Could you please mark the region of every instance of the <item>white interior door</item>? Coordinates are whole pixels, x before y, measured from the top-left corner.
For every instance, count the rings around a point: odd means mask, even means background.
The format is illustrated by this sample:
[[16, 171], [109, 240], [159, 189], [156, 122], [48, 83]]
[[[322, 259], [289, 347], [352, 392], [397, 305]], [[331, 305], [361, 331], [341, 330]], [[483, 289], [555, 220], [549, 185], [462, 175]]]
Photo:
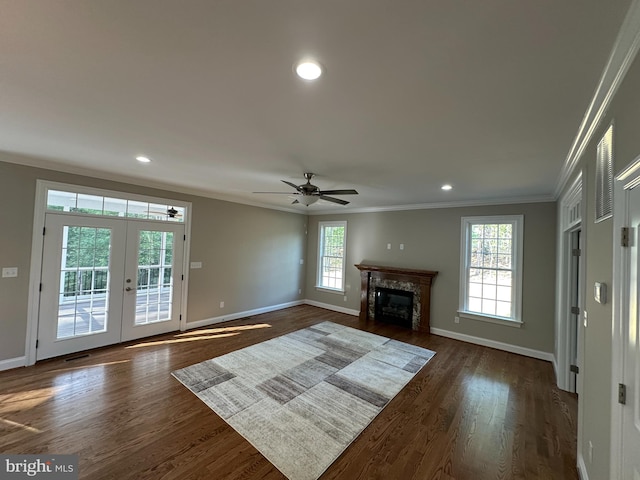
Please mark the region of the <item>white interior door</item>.
[[184, 226], [180, 224], [138, 222], [128, 221], [123, 311], [122, 340], [125, 341], [172, 331], [179, 329], [180, 321], [181, 288], [183, 274]]
[[579, 324], [582, 307], [580, 300], [580, 256], [575, 254], [576, 251], [580, 252], [580, 229], [570, 233], [572, 253], [570, 257], [569, 288], [570, 305], [569, 321], [570, 325], [569, 344], [569, 354], [571, 366], [569, 381], [569, 391], [577, 393], [577, 368], [579, 365], [578, 348]]
[[41, 305], [38, 326], [38, 340], [36, 356], [38, 360], [120, 342], [121, 331], [122, 297], [125, 252], [123, 248], [113, 248], [118, 245], [124, 246], [126, 237], [126, 222], [116, 219], [85, 217], [51, 214], [46, 214], [41, 283]]
[[44, 359], [179, 329], [182, 292], [184, 241], [184, 224], [129, 220], [123, 218], [93, 217], [48, 213], [45, 219], [40, 306], [36, 360]]
[[640, 334], [640, 313], [638, 309], [639, 287], [638, 278], [640, 257], [638, 253], [640, 237], [640, 186], [624, 192], [628, 196], [629, 222], [629, 253], [630, 263], [628, 283], [628, 302], [625, 314], [626, 318], [623, 325], [624, 356], [623, 377], [627, 395], [626, 404], [622, 409], [622, 447], [623, 479], [628, 480], [640, 480]]

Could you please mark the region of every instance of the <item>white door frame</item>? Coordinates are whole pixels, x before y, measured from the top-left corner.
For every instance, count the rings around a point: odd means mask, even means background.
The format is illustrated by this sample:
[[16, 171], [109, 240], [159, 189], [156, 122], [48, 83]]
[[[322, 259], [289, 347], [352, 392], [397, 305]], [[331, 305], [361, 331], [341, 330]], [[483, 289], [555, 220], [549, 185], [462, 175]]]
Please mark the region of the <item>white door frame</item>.
[[148, 202], [172, 204], [176, 206], [185, 208], [185, 219], [184, 223], [186, 239], [184, 246], [183, 269], [184, 278], [180, 313], [181, 317], [180, 326], [181, 331], [186, 330], [189, 270], [191, 227], [191, 203], [183, 201], [109, 190], [37, 179], [36, 186], [31, 253], [29, 277], [29, 288], [25, 350], [25, 366], [32, 365], [36, 363], [36, 347], [40, 302], [39, 303], [41, 273], [42, 269], [43, 235], [48, 190], [58, 190], [127, 199]]
[[622, 432], [622, 407], [618, 402], [618, 383], [624, 383], [624, 348], [626, 343], [624, 323], [628, 317], [629, 257], [629, 251], [621, 246], [621, 228], [628, 225], [628, 205], [625, 190], [636, 187], [640, 184], [640, 156], [633, 161], [615, 178], [614, 187], [614, 198], [613, 213], [614, 217], [613, 234], [613, 264], [612, 307], [613, 311], [612, 342], [611, 427], [611, 458], [610, 479], [619, 479], [622, 473]]
[[[556, 375], [558, 388], [571, 391], [571, 377], [569, 369], [571, 362], [571, 326], [567, 313], [571, 307], [570, 302], [571, 295], [569, 290], [574, 280], [571, 276], [572, 248], [572, 233], [581, 230], [581, 244], [582, 253], [579, 260], [579, 307], [583, 308], [585, 295], [585, 282], [586, 224], [583, 220], [586, 214], [583, 198], [582, 180], [583, 176], [581, 170], [576, 176], [566, 194], [560, 199], [559, 206], [558, 250], [557, 273], [558, 285], [556, 303], [556, 336], [557, 340], [556, 351]], [[582, 340], [584, 336], [584, 331], [583, 321], [578, 321], [578, 354], [577, 365], [581, 372], [583, 368], [582, 347]], [[582, 391], [582, 377], [578, 374], [576, 384], [576, 391], [580, 397]]]

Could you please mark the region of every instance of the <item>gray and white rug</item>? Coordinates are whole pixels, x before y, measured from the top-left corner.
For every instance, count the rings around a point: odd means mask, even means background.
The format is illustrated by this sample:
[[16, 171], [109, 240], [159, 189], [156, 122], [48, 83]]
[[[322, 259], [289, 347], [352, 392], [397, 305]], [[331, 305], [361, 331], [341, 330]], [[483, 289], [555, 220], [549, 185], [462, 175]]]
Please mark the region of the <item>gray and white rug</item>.
[[316, 480], [393, 398], [435, 354], [433, 351], [330, 322], [324, 322], [243, 349], [175, 371], [173, 375], [227, 422], [291, 480]]

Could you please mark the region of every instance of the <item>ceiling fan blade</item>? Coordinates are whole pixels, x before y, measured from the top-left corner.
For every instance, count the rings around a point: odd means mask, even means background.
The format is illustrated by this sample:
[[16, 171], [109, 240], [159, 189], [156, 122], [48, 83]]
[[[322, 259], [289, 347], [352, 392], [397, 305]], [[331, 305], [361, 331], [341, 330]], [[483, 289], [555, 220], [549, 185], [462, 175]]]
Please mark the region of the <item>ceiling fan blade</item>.
[[323, 190], [319, 191], [320, 195], [354, 195], [359, 193], [356, 190], [352, 189], [345, 189], [341, 190]]
[[346, 205], [350, 203], [350, 202], [340, 199], [327, 196], [321, 194], [319, 197], [320, 199], [335, 203], [342, 205]]
[[284, 180], [280, 180], [284, 183], [290, 186], [299, 192], [302, 192], [302, 190], [300, 186], [294, 184], [294, 183]]
[[294, 200], [292, 203], [292, 205], [298, 204], [301, 203], [297, 200]]

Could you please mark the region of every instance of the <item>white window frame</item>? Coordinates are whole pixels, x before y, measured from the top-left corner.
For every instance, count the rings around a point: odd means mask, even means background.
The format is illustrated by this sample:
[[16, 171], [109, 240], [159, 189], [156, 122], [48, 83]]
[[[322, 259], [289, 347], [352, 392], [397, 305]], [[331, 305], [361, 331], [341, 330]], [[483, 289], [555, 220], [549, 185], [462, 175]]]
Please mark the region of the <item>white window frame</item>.
[[[317, 268], [316, 289], [329, 292], [344, 294], [345, 292], [346, 258], [347, 233], [347, 221], [322, 221], [318, 223], [318, 249]], [[322, 284], [323, 275], [322, 274], [322, 262], [324, 255], [324, 232], [326, 227], [344, 227], [343, 247], [342, 268], [342, 284], [340, 288], [336, 288]]]
[[[461, 217], [461, 250], [460, 273], [460, 294], [458, 315], [463, 318], [478, 320], [515, 327], [521, 327], [523, 323], [522, 318], [522, 280], [524, 215], [503, 215], [501, 216], [485, 216]], [[486, 224], [512, 224], [512, 257], [511, 261], [512, 281], [512, 290], [511, 295], [512, 317], [505, 317], [470, 311], [468, 307], [468, 300], [469, 294], [468, 289], [471, 258], [471, 236], [472, 226]]]

